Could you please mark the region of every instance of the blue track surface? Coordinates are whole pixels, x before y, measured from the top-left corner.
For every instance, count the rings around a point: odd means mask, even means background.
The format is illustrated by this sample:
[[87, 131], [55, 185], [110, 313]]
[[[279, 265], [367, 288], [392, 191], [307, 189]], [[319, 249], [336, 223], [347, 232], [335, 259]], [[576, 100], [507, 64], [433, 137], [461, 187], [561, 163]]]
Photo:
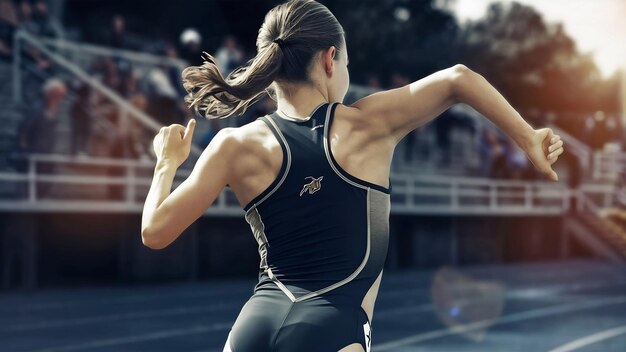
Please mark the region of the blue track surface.
[[[501, 312], [494, 321], [474, 321], [452, 328], [444, 323], [434, 308], [432, 295], [433, 277], [439, 271], [385, 271], [374, 313], [372, 336], [372, 351], [592, 351], [612, 352], [626, 351], [626, 267], [595, 260], [565, 261], [456, 268], [464, 277], [476, 282], [490, 282], [504, 288]], [[133, 286], [67, 289], [47, 289], [28, 294], [0, 293], [0, 351], [221, 351], [229, 330], [243, 304], [252, 293], [255, 280], [212, 280], [207, 282]], [[454, 306], [447, 314], [459, 318], [468, 318], [462, 308]], [[482, 304], [496, 303], [495, 297], [483, 300]], [[469, 294], [465, 299], [477, 301], [476, 294]]]

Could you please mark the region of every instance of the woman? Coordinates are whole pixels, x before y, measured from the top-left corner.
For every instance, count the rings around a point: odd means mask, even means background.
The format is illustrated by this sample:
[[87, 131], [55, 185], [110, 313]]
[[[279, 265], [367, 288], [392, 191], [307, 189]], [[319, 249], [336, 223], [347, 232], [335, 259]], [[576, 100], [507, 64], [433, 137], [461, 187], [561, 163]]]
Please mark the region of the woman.
[[190, 176], [169, 195], [176, 168], [187, 158], [195, 123], [193, 119], [185, 126], [175, 124], [162, 129], [153, 141], [158, 160], [152, 185], [145, 203], [142, 222], [143, 243], [153, 249], [164, 248], [173, 241], [210, 206], [225, 186], [230, 187], [245, 211], [245, 216], [259, 245], [259, 282], [240, 312], [227, 338], [224, 351], [370, 351], [373, 312], [387, 251], [391, 185], [389, 181], [390, 164], [395, 146], [408, 133], [425, 124], [457, 102], [469, 104], [492, 120], [520, 145], [538, 169], [555, 181], [558, 177], [551, 167], [563, 150], [563, 142], [547, 128], [534, 130], [482, 76], [459, 64], [402, 87], [375, 93], [348, 106], [341, 104], [349, 86], [348, 59], [343, 29], [326, 6], [311, 0], [294, 0], [277, 6], [268, 12], [257, 39], [258, 55], [224, 80], [211, 55], [201, 66], [189, 66], [182, 72], [187, 104], [208, 118], [239, 115], [266, 93], [267, 87], [277, 102], [277, 111], [240, 127], [231, 127], [220, 130], [201, 155]]

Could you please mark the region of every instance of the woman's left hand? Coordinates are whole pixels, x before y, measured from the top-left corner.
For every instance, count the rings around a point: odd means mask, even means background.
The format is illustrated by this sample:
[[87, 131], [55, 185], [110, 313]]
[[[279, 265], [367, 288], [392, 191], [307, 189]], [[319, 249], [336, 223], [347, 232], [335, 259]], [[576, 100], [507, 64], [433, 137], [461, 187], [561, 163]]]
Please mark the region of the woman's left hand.
[[192, 138], [196, 123], [196, 120], [192, 118], [188, 122], [187, 127], [179, 124], [172, 124], [166, 127], [162, 127], [154, 139], [153, 142], [154, 151], [157, 157], [157, 162], [164, 161], [171, 161], [177, 168], [188, 158], [190, 151]]
[[541, 128], [534, 131], [526, 143], [522, 148], [526, 153], [529, 159], [538, 170], [554, 181], [558, 181], [558, 176], [551, 166], [555, 162], [557, 161], [559, 155], [563, 153], [563, 142], [558, 135], [554, 134], [551, 128]]

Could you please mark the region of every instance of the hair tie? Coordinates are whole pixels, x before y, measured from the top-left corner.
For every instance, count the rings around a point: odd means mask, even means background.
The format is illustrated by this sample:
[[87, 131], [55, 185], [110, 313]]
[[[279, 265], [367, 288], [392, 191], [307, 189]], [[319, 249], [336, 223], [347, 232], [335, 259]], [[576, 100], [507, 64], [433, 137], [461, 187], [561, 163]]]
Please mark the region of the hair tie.
[[283, 49], [285, 44], [284, 40], [282, 38], [278, 38], [272, 41], [276, 43], [277, 43], [281, 49]]

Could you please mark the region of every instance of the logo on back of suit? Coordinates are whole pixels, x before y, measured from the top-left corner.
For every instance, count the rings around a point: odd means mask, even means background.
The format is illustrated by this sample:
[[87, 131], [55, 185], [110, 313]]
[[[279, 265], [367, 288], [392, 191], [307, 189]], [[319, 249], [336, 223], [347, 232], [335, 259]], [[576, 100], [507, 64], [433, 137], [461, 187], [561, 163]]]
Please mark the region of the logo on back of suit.
[[305, 180], [310, 179], [311, 179], [311, 181], [307, 183], [304, 184], [302, 189], [300, 192], [300, 196], [302, 196], [307, 190], [309, 194], [312, 194], [320, 189], [321, 189], [321, 183], [323, 176], [318, 177], [320, 178], [311, 177], [313, 176], [309, 176], [305, 178]]

